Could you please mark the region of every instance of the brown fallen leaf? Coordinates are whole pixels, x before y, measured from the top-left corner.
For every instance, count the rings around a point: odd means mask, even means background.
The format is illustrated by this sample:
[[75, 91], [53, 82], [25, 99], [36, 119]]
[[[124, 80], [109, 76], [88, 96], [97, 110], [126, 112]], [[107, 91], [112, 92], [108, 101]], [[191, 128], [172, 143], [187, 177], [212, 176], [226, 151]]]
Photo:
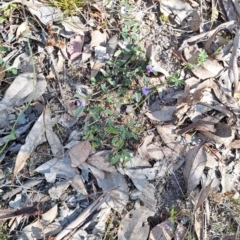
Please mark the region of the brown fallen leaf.
[[190, 124], [186, 127], [182, 129], [176, 131], [177, 134], [181, 135], [188, 132], [193, 130], [206, 131], [215, 132], [216, 130], [214, 126], [214, 123], [213, 122], [205, 121], [201, 119], [202, 120], [197, 120], [197, 121], [191, 124]]
[[33, 73], [20, 73], [14, 80], [11, 85], [7, 90], [1, 102], [3, 104], [7, 106], [19, 106], [26, 102], [28, 102], [30, 98], [32, 100], [36, 99], [42, 95], [45, 91], [47, 83], [43, 74], [38, 74], [37, 76], [37, 80], [36, 85], [34, 84], [35, 78]]
[[75, 59], [82, 54], [82, 50], [84, 42], [84, 36], [78, 35], [73, 37], [70, 40], [70, 41], [67, 46], [67, 51], [70, 55], [70, 60], [74, 60]]
[[176, 108], [176, 106], [163, 106], [161, 110], [153, 111], [155, 112], [150, 112], [146, 113], [146, 116], [150, 119], [156, 121], [163, 121], [163, 122], [167, 121], [171, 121], [173, 118], [173, 113], [175, 112]]
[[200, 131], [204, 136], [218, 144], [223, 144], [227, 147], [230, 147], [233, 140], [235, 136], [235, 132], [232, 128], [225, 124], [221, 123], [216, 123], [215, 126], [216, 131], [213, 133], [212, 133], [208, 131]]
[[28, 159], [37, 146], [38, 146], [44, 142], [46, 141], [45, 135], [45, 131], [44, 118], [43, 120], [44, 113], [42, 113], [34, 125], [26, 138], [25, 143], [26, 144], [22, 145], [16, 159], [14, 170], [14, 176], [16, 176], [23, 168], [27, 159]]
[[118, 231], [118, 240], [139, 239], [144, 240], [148, 238], [150, 225], [146, 224], [148, 216], [153, 216], [154, 214], [155, 213], [144, 206], [142, 206], [137, 202], [136, 201], [135, 208], [129, 212], [122, 218]]
[[79, 175], [74, 176], [73, 178], [69, 179], [69, 181], [72, 187], [78, 192], [83, 194], [84, 195], [88, 195], [88, 193], [83, 181], [81, 175], [77, 174]]
[[174, 227], [173, 223], [169, 220], [167, 220], [159, 224], [152, 229], [150, 233], [149, 240], [171, 240], [173, 238], [174, 234]]
[[69, 153], [68, 153], [71, 159], [72, 165], [72, 167], [77, 167], [87, 160], [88, 157], [91, 152], [91, 145], [88, 140], [85, 140], [73, 146], [69, 151]]
[[230, 148], [235, 149], [240, 149], [240, 140], [238, 139], [236, 140], [235, 140], [231, 143]]
[[88, 163], [97, 168], [104, 171], [109, 172], [116, 172], [117, 170], [114, 166], [110, 164], [106, 157], [108, 155], [109, 151], [101, 151], [96, 153], [89, 158], [88, 157], [87, 163]]
[[187, 189], [189, 193], [199, 184], [201, 176], [203, 172], [204, 168], [206, 164], [207, 158], [205, 150], [203, 145], [201, 145], [193, 148], [188, 151], [185, 158], [185, 164], [183, 172], [184, 178], [187, 185]]
[[181, 143], [176, 140], [178, 135], [175, 134], [175, 132], [176, 126], [172, 125], [164, 125], [162, 126], [158, 125], [157, 128], [158, 133], [160, 134], [161, 138], [166, 145], [175, 152], [179, 154], [181, 153], [184, 148], [184, 147]]
[[154, 136], [154, 134], [151, 134], [147, 136], [143, 139], [143, 142], [139, 145], [138, 150], [137, 150], [140, 157], [141, 158], [144, 160], [147, 160], [145, 161], [149, 160], [149, 155], [147, 150], [147, 146], [151, 143]]
[[92, 31], [91, 36], [91, 40], [92, 38], [90, 45], [91, 45], [91, 49], [92, 49], [97, 46], [106, 46], [107, 38], [108, 37], [106, 31], [100, 32], [102, 31], [97, 30], [93, 30], [95, 31]]
[[49, 144], [51, 148], [52, 153], [54, 157], [59, 157], [59, 158], [63, 157], [64, 150], [62, 145], [56, 133], [52, 131], [54, 130], [52, 128], [53, 122], [52, 124], [51, 114], [50, 110], [48, 106], [47, 105], [45, 109], [44, 120], [46, 133], [46, 137]]
[[208, 185], [201, 189], [201, 193], [200, 191], [197, 202], [195, 206], [195, 211], [200, 207], [207, 198], [209, 194], [210, 188], [211, 190], [211, 185], [213, 181], [212, 179], [211, 181]]

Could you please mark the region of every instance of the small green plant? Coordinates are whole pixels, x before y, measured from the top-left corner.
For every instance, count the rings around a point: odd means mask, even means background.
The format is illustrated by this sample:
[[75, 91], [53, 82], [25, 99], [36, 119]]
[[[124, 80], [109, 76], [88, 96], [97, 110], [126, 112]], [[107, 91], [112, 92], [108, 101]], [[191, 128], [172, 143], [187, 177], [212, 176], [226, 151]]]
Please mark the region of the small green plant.
[[208, 57], [208, 55], [206, 51], [205, 50], [201, 50], [197, 57], [196, 56], [197, 66], [203, 66], [206, 61]]
[[80, 9], [85, 5], [87, 1], [85, 0], [50, 0], [48, 3], [52, 6], [58, 8], [62, 10], [64, 14], [73, 14], [79, 10], [77, 9]]
[[176, 214], [175, 206], [172, 206], [170, 212], [170, 220], [174, 226]]
[[[16, 75], [18, 72], [16, 68], [12, 68], [9, 64], [6, 63], [2, 57], [0, 57], [0, 64], [3, 68], [7, 69], [5, 70], [11, 72]], [[0, 46], [0, 52], [3, 53], [8, 51], [8, 49], [6, 47]]]
[[175, 87], [180, 87], [178, 86], [184, 85], [185, 81], [181, 79], [180, 78], [180, 71], [176, 71], [173, 75], [167, 78], [168, 81], [174, 84]]

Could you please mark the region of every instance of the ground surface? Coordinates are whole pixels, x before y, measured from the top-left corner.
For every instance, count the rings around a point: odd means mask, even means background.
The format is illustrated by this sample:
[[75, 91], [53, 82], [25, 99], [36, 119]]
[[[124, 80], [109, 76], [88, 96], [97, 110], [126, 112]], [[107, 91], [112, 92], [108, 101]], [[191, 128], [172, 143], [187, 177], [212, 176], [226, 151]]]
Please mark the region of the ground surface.
[[239, 232], [239, 184], [240, 174], [239, 151], [240, 146], [239, 123], [240, 114], [239, 103], [239, 31], [240, 7], [237, 1], [182, 1], [178, 0], [146, 1], [141, 0], [135, 1], [34, 1], [12, 1], [1, 3], [0, 32], [0, 165], [1, 203], [0, 218], [1, 224], [0, 239], [139, 239], [227, 239], [240, 239]]

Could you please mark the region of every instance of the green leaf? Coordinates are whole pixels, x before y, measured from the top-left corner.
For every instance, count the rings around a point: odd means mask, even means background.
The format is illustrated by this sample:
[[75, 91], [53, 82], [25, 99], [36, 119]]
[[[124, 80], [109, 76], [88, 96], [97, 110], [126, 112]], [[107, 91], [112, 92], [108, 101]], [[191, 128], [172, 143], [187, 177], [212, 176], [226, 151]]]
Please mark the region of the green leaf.
[[107, 108], [106, 111], [106, 112], [108, 115], [112, 115], [113, 114], [113, 110], [112, 112], [111, 110]]
[[91, 80], [91, 84], [95, 85], [96, 83], [96, 79], [93, 77], [91, 77], [90, 82]]
[[109, 154], [109, 157], [108, 158], [110, 163], [113, 164], [117, 163], [120, 159], [122, 157], [119, 155]]
[[15, 68], [11, 68], [11, 71], [15, 76], [18, 72], [19, 71]]
[[106, 128], [105, 126], [105, 131], [109, 133], [115, 134], [119, 134], [120, 133], [119, 129], [116, 128], [111, 126], [107, 126]]
[[114, 57], [118, 57], [122, 52], [120, 49], [116, 51], [114, 55]]
[[8, 48], [3, 46], [0, 46], [0, 51], [3, 52], [7, 52], [8, 50]]
[[107, 78], [107, 80], [109, 83], [110, 84], [113, 86], [117, 85], [116, 84], [114, 80], [111, 79], [113, 78]]
[[108, 91], [107, 86], [106, 88], [106, 83], [102, 83], [104, 84], [101, 84], [101, 88], [103, 91], [103, 92], [107, 93]]
[[103, 75], [104, 77], [108, 77], [109, 76], [107, 72], [103, 69], [100, 69], [100, 71]]
[[75, 115], [75, 117], [77, 117], [83, 112], [84, 108], [83, 106], [79, 106], [76, 110]]
[[136, 102], [140, 102], [141, 98], [141, 93], [138, 91], [136, 91], [135, 94], [135, 98]]

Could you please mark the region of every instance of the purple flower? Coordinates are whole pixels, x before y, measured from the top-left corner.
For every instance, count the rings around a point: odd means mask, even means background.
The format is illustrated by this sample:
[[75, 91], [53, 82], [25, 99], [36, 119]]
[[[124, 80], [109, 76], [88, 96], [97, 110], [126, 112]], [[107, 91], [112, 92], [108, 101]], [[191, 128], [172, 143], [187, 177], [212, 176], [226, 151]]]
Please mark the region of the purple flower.
[[147, 65], [146, 68], [147, 73], [150, 74], [152, 71], [153, 73], [153, 67], [151, 65]]
[[127, 12], [127, 11], [126, 7], [124, 7], [122, 6], [120, 11], [122, 15], [123, 14], [126, 14]]
[[119, 41], [118, 44], [120, 47], [120, 48], [125, 49], [127, 45], [127, 43], [123, 41]]
[[142, 91], [143, 95], [148, 95], [150, 93], [151, 89], [147, 87], [142, 87]]
[[84, 99], [78, 99], [76, 102], [77, 106], [80, 106], [85, 107], [86, 105], [86, 103]]

